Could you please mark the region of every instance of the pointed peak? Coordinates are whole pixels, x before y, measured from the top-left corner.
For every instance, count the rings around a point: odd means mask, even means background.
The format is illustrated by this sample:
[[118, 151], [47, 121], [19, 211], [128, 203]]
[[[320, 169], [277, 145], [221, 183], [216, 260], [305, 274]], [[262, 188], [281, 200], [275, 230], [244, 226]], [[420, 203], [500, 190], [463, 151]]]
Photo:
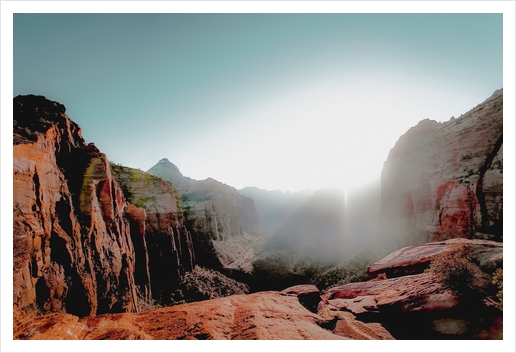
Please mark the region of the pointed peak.
[[166, 158], [162, 158], [155, 166], [170, 167], [179, 171], [179, 169], [176, 165], [171, 162]]
[[178, 185], [184, 177], [177, 166], [172, 163], [166, 158], [162, 158], [161, 160], [147, 171], [150, 174], [159, 177], [168, 181], [174, 184], [174, 185]]
[[163, 158], [156, 164], [172, 164], [167, 158]]

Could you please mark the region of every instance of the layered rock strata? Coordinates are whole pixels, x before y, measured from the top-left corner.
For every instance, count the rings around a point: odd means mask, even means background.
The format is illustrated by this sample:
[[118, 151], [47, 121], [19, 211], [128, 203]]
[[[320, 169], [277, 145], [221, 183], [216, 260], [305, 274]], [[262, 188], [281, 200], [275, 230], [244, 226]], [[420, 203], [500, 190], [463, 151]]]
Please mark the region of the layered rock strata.
[[251, 198], [240, 195], [236, 189], [210, 178], [200, 181], [183, 176], [177, 167], [165, 158], [148, 170], [148, 173], [154, 175], [170, 182], [176, 187], [182, 196], [184, 214], [189, 228], [196, 236], [196, 248], [205, 248], [206, 255], [199, 261], [205, 261], [213, 250], [216, 260], [200, 264], [208, 267], [217, 268], [234, 269], [250, 271], [252, 267], [252, 262], [256, 256], [256, 249], [263, 243], [263, 239], [267, 232], [261, 225], [260, 217]]
[[450, 251], [450, 245], [468, 246], [470, 253], [469, 260], [480, 267], [482, 272], [481, 277], [488, 283], [494, 270], [503, 266], [503, 248], [501, 243], [488, 241], [461, 239], [453, 239], [446, 241], [412, 246], [398, 250], [368, 267], [368, 273], [376, 279], [365, 282], [350, 283], [332, 288], [322, 295], [322, 300], [319, 306], [319, 314], [333, 315], [342, 311], [351, 313], [359, 320], [381, 323], [396, 339], [445, 339], [449, 338], [472, 339], [498, 339], [503, 333], [503, 316], [499, 305], [494, 298], [492, 291], [486, 288], [484, 295], [460, 293], [448, 288], [431, 272], [425, 271], [431, 261], [440, 253]]
[[480, 266], [486, 273], [491, 274], [498, 268], [503, 268], [503, 244], [499, 242], [475, 239], [471, 240], [460, 238], [445, 241], [428, 243], [424, 244], [405, 247], [394, 252], [382, 259], [371, 264], [367, 268], [367, 274], [372, 278], [383, 276], [390, 278], [413, 274], [421, 273], [428, 268], [431, 262], [440, 254], [452, 251], [449, 245], [465, 245], [471, 248], [470, 258]]
[[[13, 228], [14, 256], [13, 271], [13, 301], [19, 308], [41, 312], [63, 311], [80, 316], [111, 312], [135, 312], [139, 310], [138, 295], [150, 300], [148, 293], [138, 294], [135, 276], [135, 251], [130, 232], [130, 226], [126, 216], [127, 204], [121, 189], [113, 177], [108, 159], [92, 144], [86, 145], [81, 135], [81, 129], [66, 116], [64, 106], [40, 96], [19, 96], [14, 99], [13, 128], [14, 132], [13, 161]], [[136, 217], [139, 211], [133, 208], [133, 212]]]
[[380, 238], [393, 245], [392, 250], [401, 246], [455, 238], [481, 238], [501, 241], [502, 237], [503, 209], [503, 90], [498, 90], [488, 99], [457, 119], [452, 117], [448, 122], [440, 123], [430, 120], [424, 120], [404, 134], [390, 151], [382, 172], [382, 186]]
[[[111, 165], [112, 173], [123, 191], [125, 196], [132, 204], [127, 211], [129, 217], [137, 222], [130, 223], [134, 226], [133, 241], [137, 253], [136, 270], [136, 276], [151, 279], [152, 298], [163, 305], [170, 304], [172, 293], [177, 289], [178, 283], [185, 273], [192, 270], [195, 259], [192, 236], [183, 223], [181, 197], [171, 183], [137, 169], [116, 165]], [[139, 216], [134, 214], [133, 209], [137, 206], [145, 211]]]
[[239, 295], [147, 311], [139, 314], [107, 314], [96, 317], [88, 317], [80, 319], [75, 316], [67, 314], [56, 314], [35, 318], [29, 318], [20, 313], [14, 331], [14, 339], [102, 339], [125, 340], [129, 339], [168, 340], [178, 339], [197, 340], [215, 339], [230, 340], [308, 340], [371, 339], [393, 339], [380, 325], [357, 322], [351, 314], [343, 314], [342, 325], [337, 325], [332, 321], [326, 321], [318, 315], [309, 311], [301, 305], [296, 297], [283, 295], [277, 292], [262, 292], [246, 295]]

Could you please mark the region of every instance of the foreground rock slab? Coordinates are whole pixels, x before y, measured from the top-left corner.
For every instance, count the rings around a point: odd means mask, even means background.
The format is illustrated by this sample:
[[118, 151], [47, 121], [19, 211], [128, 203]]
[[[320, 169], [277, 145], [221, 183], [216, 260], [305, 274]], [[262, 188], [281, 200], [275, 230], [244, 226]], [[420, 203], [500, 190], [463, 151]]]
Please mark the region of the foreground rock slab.
[[319, 304], [318, 314], [324, 317], [337, 317], [343, 312], [353, 314], [359, 321], [380, 323], [397, 339], [498, 339], [503, 333], [503, 314], [493, 296], [493, 288], [485, 287], [485, 293], [459, 293], [443, 287], [435, 275], [425, 270], [436, 256], [441, 253], [451, 251], [451, 246], [466, 246], [469, 250], [469, 260], [480, 267], [483, 279], [489, 279], [494, 270], [503, 266], [503, 244], [491, 241], [464, 239], [450, 239], [450, 240], [406, 247], [392, 253], [367, 267], [369, 275], [376, 278], [366, 282], [351, 283], [331, 288], [322, 295], [322, 300]]
[[79, 318], [69, 314], [54, 314], [33, 318], [26, 316], [19, 310], [15, 316], [14, 339], [155, 339], [159, 340], [194, 339], [278, 339], [286, 340], [313, 339], [333, 340], [346, 338], [321, 327], [322, 321], [318, 315], [310, 312], [301, 305], [296, 297], [284, 296], [276, 292], [264, 292], [248, 295], [240, 295], [158, 309], [136, 314], [127, 313], [119, 314], [107, 314], [95, 317]]
[[397, 277], [405, 275], [421, 273], [429, 266], [431, 261], [439, 254], [450, 250], [449, 246], [455, 244], [469, 246], [471, 249], [471, 256], [485, 272], [491, 273], [497, 268], [503, 267], [503, 243], [485, 240], [475, 239], [464, 239], [459, 238], [445, 241], [408, 246], [393, 252], [382, 259], [368, 266], [367, 271], [368, 275], [372, 277], [384, 274], [388, 277]]

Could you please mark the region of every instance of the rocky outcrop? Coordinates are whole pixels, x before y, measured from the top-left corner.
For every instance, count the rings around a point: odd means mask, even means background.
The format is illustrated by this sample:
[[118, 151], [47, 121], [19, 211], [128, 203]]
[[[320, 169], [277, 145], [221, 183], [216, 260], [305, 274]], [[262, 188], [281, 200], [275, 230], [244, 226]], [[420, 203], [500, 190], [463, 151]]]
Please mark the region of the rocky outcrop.
[[382, 172], [382, 189], [380, 239], [393, 245], [392, 250], [401, 246], [455, 238], [483, 238], [501, 241], [502, 237], [503, 205], [503, 91], [499, 90], [484, 102], [457, 119], [452, 117], [448, 122], [440, 123], [430, 120], [424, 120], [404, 134], [390, 151]]
[[367, 274], [372, 278], [385, 275], [385, 278], [390, 278], [413, 274], [422, 273], [439, 254], [451, 251], [450, 244], [465, 245], [471, 247], [471, 259], [477, 263], [484, 272], [491, 274], [497, 268], [503, 268], [503, 244], [498, 242], [482, 240], [471, 240], [458, 238], [440, 242], [435, 242], [405, 247], [394, 252], [382, 259], [371, 264], [367, 268]]
[[[13, 299], [16, 306], [27, 311], [48, 312], [66, 312], [80, 316], [111, 312], [135, 312], [139, 311], [138, 294], [135, 276], [136, 261], [129, 223], [125, 216], [127, 204], [119, 185], [113, 178], [108, 160], [93, 144], [86, 145], [82, 137], [80, 128], [67, 117], [64, 106], [40, 96], [19, 96], [14, 99], [13, 130], [14, 134], [13, 159], [13, 209], [14, 227]], [[137, 216], [138, 210], [133, 208], [133, 215]]]
[[[143, 214], [138, 215], [134, 214], [133, 206], [127, 210], [128, 216], [134, 223], [133, 240], [137, 254], [136, 271], [135, 276], [150, 279], [152, 298], [163, 305], [171, 304], [172, 293], [178, 288], [178, 283], [185, 273], [192, 270], [195, 259], [192, 236], [183, 223], [181, 197], [171, 183], [142, 171], [131, 168], [113, 164], [111, 170], [129, 202], [143, 210]], [[141, 292], [146, 292], [146, 288], [140, 288]]]
[[502, 244], [489, 241], [453, 239], [444, 242], [432, 243], [408, 247], [395, 252], [383, 259], [369, 266], [368, 271], [371, 276], [377, 276], [375, 280], [347, 284], [329, 289], [322, 297], [319, 313], [323, 311], [327, 314], [344, 311], [351, 313], [359, 320], [381, 323], [396, 339], [443, 339], [450, 338], [473, 339], [496, 339], [502, 335], [502, 313], [489, 290], [480, 296], [471, 294], [463, 295], [444, 286], [433, 273], [424, 271], [430, 261], [441, 252], [450, 251], [449, 245], [456, 244], [469, 246], [471, 253], [470, 259], [481, 267], [484, 276], [490, 279], [494, 269], [502, 267]]
[[[187, 224], [191, 232], [195, 234], [194, 241], [197, 248], [207, 256], [199, 256], [200, 264], [209, 267], [216, 268], [216, 261], [222, 268], [250, 271], [252, 262], [255, 257], [256, 250], [262, 242], [266, 231], [261, 225], [259, 214], [256, 210], [252, 199], [239, 194], [236, 189], [210, 178], [200, 181], [195, 180], [183, 176], [177, 167], [164, 158], [147, 172], [170, 182], [176, 187], [182, 196], [183, 209]], [[214, 252], [217, 260], [204, 263], [210, 256], [209, 252]]]
[[304, 307], [313, 312], [317, 312], [317, 308], [319, 303], [321, 299], [319, 290], [316, 286], [312, 285], [295, 285], [297, 286], [290, 287], [280, 292], [282, 295], [293, 296], [297, 297], [299, 301]]
[[317, 314], [310, 312], [301, 305], [296, 297], [284, 296], [277, 292], [262, 292], [248, 295], [239, 295], [153, 310], [137, 314], [107, 314], [96, 317], [89, 317], [80, 319], [73, 315], [61, 314], [48, 315], [32, 319], [24, 317], [17, 320], [14, 330], [14, 339], [112, 339], [116, 340], [139, 339], [169, 340], [178, 339], [198, 340], [215, 339], [248, 340], [308, 340], [369, 339], [393, 339], [378, 323], [363, 323], [356, 320], [348, 313], [341, 313], [343, 319], [338, 321], [327, 321]]
[[[321, 295], [318, 289], [311, 285], [298, 285], [279, 292], [262, 292], [244, 295], [235, 295], [165, 308], [154, 309], [142, 313], [106, 314], [95, 317], [80, 318], [67, 314], [56, 314], [34, 317], [15, 309], [14, 339], [356, 339], [365, 340], [410, 339], [498, 339], [502, 333], [502, 313], [494, 298], [487, 291], [479, 296], [465, 296], [442, 285], [432, 272], [424, 272], [422, 267], [410, 265], [424, 262], [433, 253], [445, 245], [461, 244], [470, 246], [473, 261], [490, 273], [501, 264], [501, 246], [495, 242], [460, 239], [453, 239], [448, 241], [411, 247], [390, 255], [372, 266], [380, 276], [373, 280], [348, 284], [331, 288]], [[405, 267], [408, 271], [398, 271], [399, 277], [389, 278], [385, 275], [394, 267]], [[398, 254], [402, 259], [396, 260]]]

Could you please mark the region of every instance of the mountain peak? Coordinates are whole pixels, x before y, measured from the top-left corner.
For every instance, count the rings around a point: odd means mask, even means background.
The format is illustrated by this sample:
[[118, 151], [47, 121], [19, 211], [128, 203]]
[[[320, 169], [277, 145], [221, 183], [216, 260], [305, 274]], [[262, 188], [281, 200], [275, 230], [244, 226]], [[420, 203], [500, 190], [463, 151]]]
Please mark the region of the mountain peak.
[[182, 181], [184, 177], [177, 166], [175, 165], [166, 158], [163, 158], [146, 172], [150, 174], [159, 177], [172, 183], [175, 185], [177, 185]]
[[163, 158], [156, 164], [169, 164], [173, 165], [173, 163], [171, 163], [167, 158]]

